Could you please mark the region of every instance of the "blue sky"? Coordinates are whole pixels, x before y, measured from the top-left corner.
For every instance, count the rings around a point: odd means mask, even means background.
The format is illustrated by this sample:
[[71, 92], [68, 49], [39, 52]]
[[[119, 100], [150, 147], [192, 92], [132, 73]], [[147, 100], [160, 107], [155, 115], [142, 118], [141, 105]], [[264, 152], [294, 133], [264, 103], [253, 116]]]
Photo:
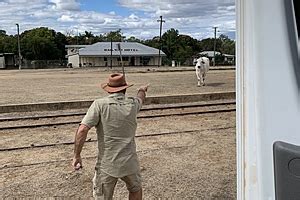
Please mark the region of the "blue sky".
[[163, 32], [173, 28], [178, 30], [180, 34], [185, 34], [197, 39], [201, 39], [209, 37], [213, 37], [213, 27], [217, 26], [219, 31], [217, 35], [222, 34], [228, 35], [231, 39], [235, 37], [235, 9], [234, 0], [110, 0], [11, 0], [0, 0], [0, 29], [7, 31], [8, 34], [16, 34], [16, 23], [20, 24], [20, 32], [42, 26], [46, 26], [62, 33], [74, 35], [78, 32], [91, 31], [94, 35], [103, 34], [120, 29], [126, 37], [134, 36], [140, 39], [150, 39], [159, 35], [159, 24], [157, 21], [161, 14], [166, 22], [163, 25]]
[[112, 11], [114, 11], [120, 15], [125, 16], [129, 14], [129, 10], [127, 9], [125, 9], [118, 5], [118, 2], [114, 0], [93, 0], [82, 0], [84, 1], [80, 1], [82, 11], [83, 10], [87, 10], [91, 11], [95, 10], [99, 12], [108, 13]]

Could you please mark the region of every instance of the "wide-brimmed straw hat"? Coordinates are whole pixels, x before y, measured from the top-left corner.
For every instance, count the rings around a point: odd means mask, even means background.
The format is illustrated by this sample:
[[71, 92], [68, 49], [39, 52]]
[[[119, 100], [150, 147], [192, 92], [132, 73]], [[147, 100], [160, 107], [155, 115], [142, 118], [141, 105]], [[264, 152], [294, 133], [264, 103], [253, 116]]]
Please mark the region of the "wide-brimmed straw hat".
[[123, 74], [116, 73], [109, 75], [108, 82], [106, 83], [102, 83], [101, 86], [104, 90], [110, 93], [115, 93], [123, 90], [127, 88], [132, 86], [134, 84], [127, 84], [125, 78]]

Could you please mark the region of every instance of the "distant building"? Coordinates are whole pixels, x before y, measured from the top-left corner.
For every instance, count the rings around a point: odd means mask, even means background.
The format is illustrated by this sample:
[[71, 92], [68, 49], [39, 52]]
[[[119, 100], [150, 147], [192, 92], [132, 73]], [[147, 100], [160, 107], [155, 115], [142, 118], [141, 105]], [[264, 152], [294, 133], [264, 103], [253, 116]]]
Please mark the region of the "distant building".
[[[214, 57], [214, 51], [203, 51], [197, 54], [200, 55], [205, 56], [211, 59]], [[215, 55], [221, 55], [221, 53], [217, 51], [215, 51]]]
[[224, 61], [230, 63], [231, 64], [235, 63], [235, 55], [226, 54], [222, 54], [224, 55]]
[[65, 45], [67, 51], [67, 55], [66, 57], [77, 54], [79, 53], [79, 49], [85, 48], [86, 47], [90, 45]]
[[[220, 52], [216, 51], [215, 52], [215, 56], [223, 56], [224, 58], [223, 63], [232, 64], [235, 62], [235, 55], [225, 54], [221, 54]], [[214, 59], [214, 51], [203, 51], [199, 53], [198, 54], [198, 55], [205, 56], [209, 58], [211, 62], [211, 65]]]
[[16, 68], [15, 61], [14, 53], [0, 53], [0, 69]]
[[78, 67], [91, 66], [97, 67], [116, 66], [120, 66], [122, 65], [120, 56], [120, 52], [117, 45], [120, 44], [123, 64], [125, 66], [154, 66], [160, 64], [163, 56], [167, 56], [161, 50], [159, 58], [159, 50], [136, 42], [99, 42], [92, 45], [66, 45], [68, 62], [73, 67]]

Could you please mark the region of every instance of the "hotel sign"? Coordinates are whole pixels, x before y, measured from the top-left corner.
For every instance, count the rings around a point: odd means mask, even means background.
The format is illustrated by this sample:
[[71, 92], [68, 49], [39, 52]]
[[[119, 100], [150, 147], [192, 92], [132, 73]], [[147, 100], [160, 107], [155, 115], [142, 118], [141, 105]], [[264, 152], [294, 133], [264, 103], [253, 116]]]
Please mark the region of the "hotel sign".
[[[121, 51], [126, 51], [126, 52], [130, 51], [135, 52], [139, 50], [137, 49], [121, 49]], [[104, 49], [104, 51], [119, 51], [116, 47], [116, 49], [112, 49], [112, 50], [109, 48], [108, 49]]]

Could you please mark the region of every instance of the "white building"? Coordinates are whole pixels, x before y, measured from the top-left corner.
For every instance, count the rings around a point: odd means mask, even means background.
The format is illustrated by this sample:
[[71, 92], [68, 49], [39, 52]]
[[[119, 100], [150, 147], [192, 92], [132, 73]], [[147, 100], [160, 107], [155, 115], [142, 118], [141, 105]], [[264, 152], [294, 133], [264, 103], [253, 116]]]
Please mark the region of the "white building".
[[[222, 55], [223, 57], [224, 55], [224, 62], [233, 63], [234, 63], [235, 59], [235, 55], [225, 54], [221, 54], [221, 52], [217, 51], [215, 51], [215, 55], [218, 56]], [[213, 61], [214, 55], [214, 51], [203, 51], [198, 54], [204, 56], [205, 56], [209, 58], [212, 62]]]
[[14, 68], [15, 66], [15, 58], [13, 53], [0, 53], [0, 69]]
[[[214, 56], [214, 51], [203, 51], [198, 54], [201, 55], [205, 56], [209, 58], [213, 58]], [[215, 53], [216, 57], [217, 55], [221, 55], [221, 53], [217, 51], [215, 51]]]
[[[166, 55], [161, 50], [159, 55], [159, 50], [136, 42], [99, 42], [92, 45], [66, 45], [68, 62], [73, 67], [95, 66], [96, 67], [117, 66], [121, 66], [121, 55], [122, 57], [122, 61], [124, 66], [150, 66], [161, 65], [161, 58]], [[120, 43], [121, 54], [120, 52], [118, 46]]]

